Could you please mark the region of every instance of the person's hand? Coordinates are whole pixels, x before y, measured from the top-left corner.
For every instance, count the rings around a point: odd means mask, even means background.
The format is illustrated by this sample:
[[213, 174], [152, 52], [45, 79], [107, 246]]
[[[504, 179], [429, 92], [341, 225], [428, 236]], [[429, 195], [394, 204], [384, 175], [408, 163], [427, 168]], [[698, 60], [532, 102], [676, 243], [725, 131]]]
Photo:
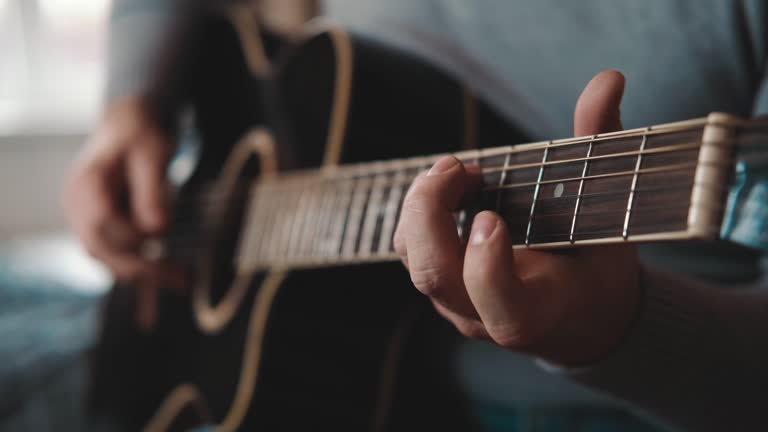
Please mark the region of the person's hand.
[[[503, 347], [527, 353], [555, 363], [573, 365], [597, 360], [616, 347], [637, 314], [641, 295], [639, 279], [640, 267], [635, 248], [627, 245], [592, 247], [557, 253], [520, 249], [513, 251], [508, 228], [498, 214], [488, 211], [479, 213], [474, 219], [468, 245], [464, 246], [457, 234], [453, 213], [479, 190], [481, 180], [477, 166], [465, 166], [448, 156], [438, 161], [429, 172], [420, 176], [413, 184], [406, 198], [394, 240], [397, 252], [408, 269], [415, 287], [430, 298], [439, 313], [448, 320], [465, 336], [489, 340]], [[621, 130], [619, 108], [624, 86], [624, 77], [616, 71], [606, 71], [598, 75], [587, 85], [576, 106], [574, 123], [576, 136]]]
[[64, 205], [71, 226], [89, 253], [107, 266], [119, 281], [139, 283], [143, 285], [177, 287], [184, 283], [181, 272], [162, 260], [142, 254], [145, 242], [163, 233], [168, 223], [169, 196], [165, 170], [174, 147], [169, 140], [151, 121], [140, 99], [128, 98], [114, 103], [108, 110], [73, 166], [64, 192]]

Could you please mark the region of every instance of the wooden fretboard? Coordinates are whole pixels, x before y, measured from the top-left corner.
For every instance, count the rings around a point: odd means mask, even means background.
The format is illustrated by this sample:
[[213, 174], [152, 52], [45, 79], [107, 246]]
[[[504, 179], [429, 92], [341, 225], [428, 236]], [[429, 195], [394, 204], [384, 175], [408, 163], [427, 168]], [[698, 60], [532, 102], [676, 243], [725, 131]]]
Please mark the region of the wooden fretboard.
[[[666, 240], [716, 237], [722, 215], [723, 199], [730, 174], [733, 138], [732, 117], [713, 113], [708, 118], [601, 135], [464, 152], [453, 154], [462, 162], [481, 166], [485, 184], [475, 207], [457, 212], [457, 231], [465, 236], [474, 213], [482, 209], [492, 209], [502, 215], [509, 227], [515, 246], [537, 248], [578, 246], [588, 244]], [[391, 260], [396, 259], [392, 239], [405, 195], [415, 177], [443, 155], [341, 166], [317, 170], [295, 172], [259, 181], [253, 186], [237, 257], [239, 268], [252, 270], [278, 266], [293, 268]]]

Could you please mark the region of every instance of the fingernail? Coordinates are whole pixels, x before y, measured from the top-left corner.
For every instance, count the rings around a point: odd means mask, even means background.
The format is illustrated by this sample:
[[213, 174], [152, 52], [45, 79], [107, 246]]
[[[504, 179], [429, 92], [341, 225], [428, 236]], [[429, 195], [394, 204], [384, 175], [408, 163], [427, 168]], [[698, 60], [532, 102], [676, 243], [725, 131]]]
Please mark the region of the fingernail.
[[481, 212], [475, 216], [472, 227], [470, 244], [474, 246], [480, 245], [486, 242], [488, 238], [492, 235], [498, 223], [496, 216], [489, 212]]
[[438, 160], [427, 173], [427, 176], [437, 175], [443, 173], [447, 171], [458, 164], [459, 162], [457, 159], [451, 156], [447, 156], [449, 157], [444, 157]]

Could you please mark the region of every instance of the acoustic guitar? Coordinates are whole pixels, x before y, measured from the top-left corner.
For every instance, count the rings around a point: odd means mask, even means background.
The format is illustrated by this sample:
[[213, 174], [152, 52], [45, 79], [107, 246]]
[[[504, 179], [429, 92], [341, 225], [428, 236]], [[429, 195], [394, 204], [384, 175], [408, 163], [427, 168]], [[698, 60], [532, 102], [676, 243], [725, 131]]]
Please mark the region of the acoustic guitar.
[[136, 301], [133, 289], [117, 288], [108, 306], [101, 352], [119, 351], [96, 366], [107, 386], [119, 387], [126, 416], [149, 432], [206, 427], [217, 430], [464, 430], [468, 426], [460, 395], [450, 382], [453, 334], [411, 285], [395, 254], [392, 239], [406, 191], [415, 177], [448, 151], [463, 162], [481, 166], [485, 186], [473, 205], [455, 214], [458, 234], [464, 236], [476, 211], [494, 209], [506, 219], [516, 248], [555, 249], [619, 243], [717, 239], [729, 236], [737, 222], [723, 223], [741, 199], [731, 192], [744, 149], [760, 141], [768, 122], [740, 120], [719, 112], [700, 119], [605, 134], [523, 144], [525, 136], [450, 76], [415, 57], [337, 28], [315, 24], [303, 40], [270, 45], [247, 10], [231, 8], [226, 15], [208, 18], [205, 37], [197, 40], [189, 102], [202, 145], [195, 172], [179, 191], [174, 227], [163, 245], [171, 256], [188, 265], [194, 281], [189, 294], [161, 293], [157, 324], [149, 334], [128, 330], [125, 305]]

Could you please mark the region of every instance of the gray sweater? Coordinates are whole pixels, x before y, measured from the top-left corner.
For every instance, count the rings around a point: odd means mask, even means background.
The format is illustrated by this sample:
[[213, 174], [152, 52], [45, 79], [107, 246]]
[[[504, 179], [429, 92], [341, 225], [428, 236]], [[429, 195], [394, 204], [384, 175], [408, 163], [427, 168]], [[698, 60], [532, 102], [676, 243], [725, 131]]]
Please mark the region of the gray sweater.
[[[573, 107], [580, 91], [594, 73], [611, 68], [624, 71], [628, 83], [621, 111], [627, 128], [702, 116], [712, 111], [725, 111], [744, 116], [768, 112], [768, 92], [765, 85], [768, 37], [768, 9], [762, 1], [688, 0], [595, 0], [572, 2], [553, 0], [325, 0], [326, 14], [357, 31], [419, 54], [455, 74], [535, 139], [571, 136]], [[643, 254], [648, 269], [664, 268], [677, 274], [671, 277], [650, 269], [645, 281], [646, 294], [641, 315], [620, 347], [603, 361], [577, 371], [535, 366], [521, 357], [478, 342], [466, 342], [457, 361], [462, 382], [473, 399], [499, 404], [542, 403], [612, 404], [612, 399], [600, 395], [609, 394], [678, 426], [693, 430], [758, 430], [768, 423], [768, 411], [762, 407], [768, 398], [768, 292], [759, 288], [760, 262], [741, 251], [725, 247], [647, 247]], [[113, 23], [113, 47], [120, 46], [121, 56], [112, 55], [110, 95], [139, 91], [148, 52], [168, 17], [151, 2], [116, 1]], [[576, 381], [597, 392], [587, 391], [561, 378]], [[695, 282], [682, 278], [683, 273], [708, 282]]]

